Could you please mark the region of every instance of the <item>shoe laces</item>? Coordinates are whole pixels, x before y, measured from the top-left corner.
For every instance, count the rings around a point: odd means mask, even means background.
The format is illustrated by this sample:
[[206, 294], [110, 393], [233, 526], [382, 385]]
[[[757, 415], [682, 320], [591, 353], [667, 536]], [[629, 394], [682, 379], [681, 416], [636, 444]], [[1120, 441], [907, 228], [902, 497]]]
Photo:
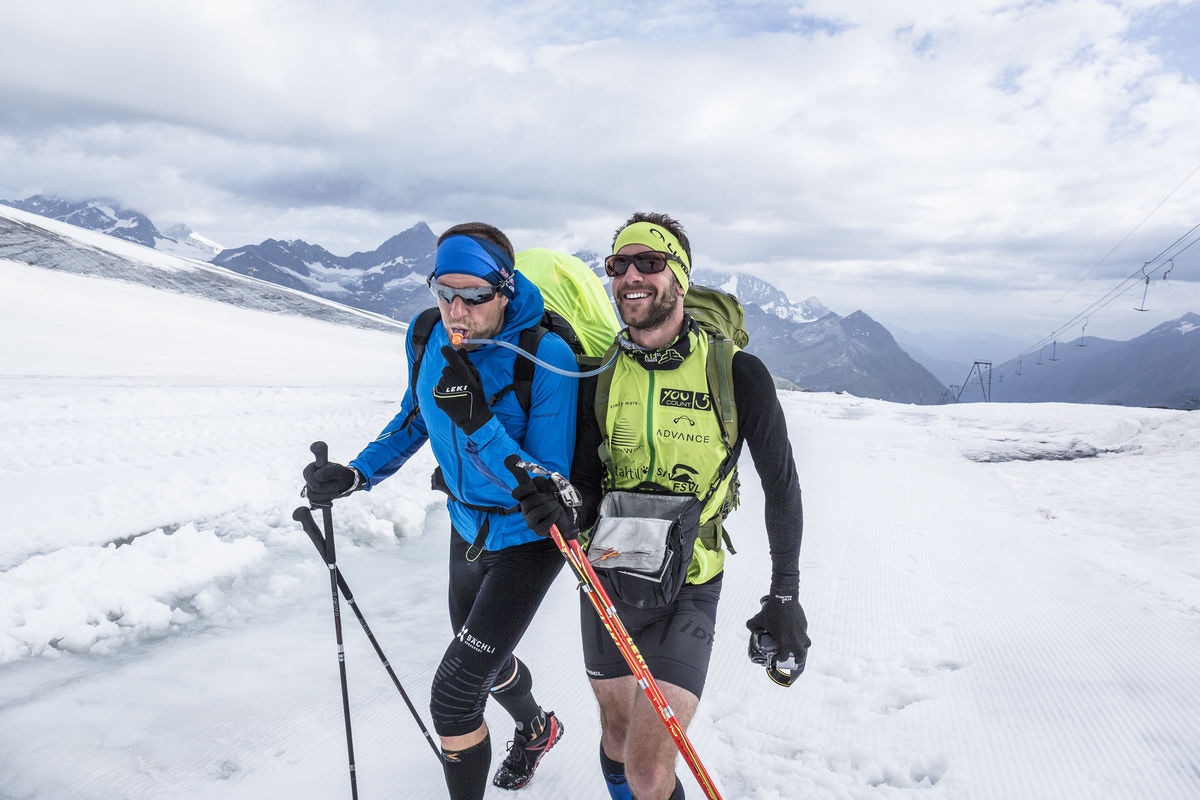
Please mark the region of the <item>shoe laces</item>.
[[553, 735], [554, 729], [553, 718], [548, 716], [547, 721], [542, 731], [533, 737], [527, 738], [518, 732], [514, 732], [514, 738], [508, 742], [509, 756], [507, 760], [519, 759], [528, 764], [528, 753], [541, 751], [548, 747]]

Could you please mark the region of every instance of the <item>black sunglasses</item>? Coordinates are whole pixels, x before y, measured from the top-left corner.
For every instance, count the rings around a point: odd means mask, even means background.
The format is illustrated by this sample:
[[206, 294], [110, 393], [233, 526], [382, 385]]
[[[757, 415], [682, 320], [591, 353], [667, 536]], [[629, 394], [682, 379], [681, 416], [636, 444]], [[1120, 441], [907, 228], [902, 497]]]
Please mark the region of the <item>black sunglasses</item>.
[[429, 286], [432, 294], [440, 301], [450, 305], [457, 298], [462, 299], [467, 305], [474, 306], [485, 304], [493, 300], [500, 291], [500, 287], [491, 285], [478, 287], [455, 288], [430, 281]]
[[616, 254], [608, 256], [604, 261], [605, 271], [609, 277], [623, 276], [631, 266], [637, 267], [638, 272], [645, 275], [659, 273], [666, 269], [670, 260], [682, 264], [682, 260], [672, 254], [655, 251], [647, 251], [629, 255]]

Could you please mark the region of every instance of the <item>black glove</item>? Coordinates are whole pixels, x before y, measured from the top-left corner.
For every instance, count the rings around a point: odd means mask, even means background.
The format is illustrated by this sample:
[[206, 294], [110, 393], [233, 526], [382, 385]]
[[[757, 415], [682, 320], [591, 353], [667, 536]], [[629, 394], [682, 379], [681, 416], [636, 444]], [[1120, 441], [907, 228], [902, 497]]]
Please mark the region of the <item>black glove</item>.
[[440, 351], [447, 363], [433, 392], [435, 404], [468, 435], [472, 434], [492, 418], [493, 414], [488, 407], [478, 372], [463, 352], [444, 345]]
[[314, 462], [307, 465], [303, 471], [305, 486], [303, 493], [314, 507], [330, 506], [333, 499], [346, 496], [362, 487], [364, 480], [362, 475], [356, 469], [332, 462], [328, 462], [319, 467]]
[[519, 502], [522, 514], [529, 528], [540, 536], [549, 537], [551, 525], [556, 525], [563, 540], [572, 540], [578, 538], [579, 532], [573, 511], [569, 510], [560, 502], [554, 482], [548, 477], [539, 475], [527, 480], [519, 482], [512, 492], [512, 497]]
[[772, 667], [790, 672], [792, 678], [803, 672], [806, 663], [807, 651], [811, 643], [807, 633], [807, 621], [803, 610], [796, 598], [795, 591], [774, 591], [761, 599], [762, 607], [758, 614], [747, 621], [747, 628], [752, 632], [752, 650], [755, 637], [765, 633], [773, 639], [775, 648]]

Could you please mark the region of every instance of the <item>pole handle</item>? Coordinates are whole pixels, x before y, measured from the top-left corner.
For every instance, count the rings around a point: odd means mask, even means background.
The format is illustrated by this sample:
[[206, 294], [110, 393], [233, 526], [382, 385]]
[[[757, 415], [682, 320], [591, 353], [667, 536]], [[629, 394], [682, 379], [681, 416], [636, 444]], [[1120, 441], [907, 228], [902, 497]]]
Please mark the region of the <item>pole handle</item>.
[[324, 558], [326, 549], [323, 535], [317, 525], [313, 516], [310, 508], [306, 506], [300, 506], [295, 509], [292, 514], [293, 520], [300, 523], [304, 531], [322, 556]]
[[318, 468], [325, 466], [328, 462], [328, 445], [322, 441], [315, 441], [310, 446], [310, 450], [314, 456], [314, 462]]
[[520, 466], [522, 459], [515, 453], [506, 457], [504, 463], [519, 485], [530, 481], [530, 477], [527, 471]]

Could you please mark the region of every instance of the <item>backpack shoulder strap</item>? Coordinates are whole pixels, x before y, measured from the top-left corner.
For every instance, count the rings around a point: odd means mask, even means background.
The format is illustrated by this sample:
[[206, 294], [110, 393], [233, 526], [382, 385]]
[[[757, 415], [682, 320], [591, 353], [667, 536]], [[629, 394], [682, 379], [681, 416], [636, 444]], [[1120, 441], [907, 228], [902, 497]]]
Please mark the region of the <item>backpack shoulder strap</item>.
[[720, 335], [708, 333], [708, 354], [706, 364], [706, 373], [710, 392], [714, 392], [727, 449], [731, 451], [738, 438], [738, 420], [734, 397], [732, 363], [736, 347], [732, 341]]
[[416, 393], [417, 381], [426, 346], [434, 327], [441, 319], [439, 308], [435, 306], [423, 310], [410, 324], [410, 331], [414, 352], [414, 358], [409, 377], [409, 390], [411, 394], [413, 403], [412, 410], [401, 426], [408, 426], [419, 413], [419, 405]]
[[[535, 366], [533, 361], [518, 353], [514, 363], [514, 371], [512, 388], [521, 407], [528, 416], [532, 404], [532, 388]], [[541, 340], [549, 330], [540, 323], [533, 327], [523, 330], [520, 335], [518, 345], [522, 351], [536, 356]]]
[[705, 540], [711, 543], [710, 549], [719, 549], [722, 541], [731, 554], [736, 552], [728, 533], [724, 528], [724, 519], [739, 503], [739, 481], [736, 474], [737, 464], [733, 456], [733, 449], [738, 437], [738, 416], [735, 401], [732, 368], [732, 361], [737, 348], [734, 341], [720, 334], [709, 332], [706, 366], [706, 376], [710, 392], [713, 396], [728, 455], [719, 472], [718, 483], [732, 472], [734, 476], [720, 511], [714, 520], [709, 523], [711, 530], [700, 532]]
[[[547, 332], [552, 332], [561, 337], [575, 355], [577, 366], [586, 367], [594, 367], [601, 363], [600, 359], [589, 357], [585, 355], [582, 343], [571, 324], [559, 313], [548, 308], [537, 325], [522, 331], [518, 344], [521, 350], [536, 356], [541, 340]], [[533, 361], [518, 354], [514, 367], [513, 389], [521, 406], [527, 414], [532, 404], [531, 396], [535, 365]]]
[[423, 310], [413, 321], [410, 325], [411, 336], [415, 352], [414, 365], [414, 376], [413, 381], [415, 384], [415, 374], [419, 367], [428, 341], [431, 335], [433, 328], [441, 318], [439, 308], [435, 306]]
[[599, 432], [600, 443], [597, 448], [597, 453], [604, 468], [603, 473], [606, 484], [614, 468], [608, 441], [607, 416], [613, 376], [616, 369], [616, 356], [619, 345], [614, 341], [602, 358], [600, 362], [611, 365], [596, 376], [595, 383], [594, 406], [595, 421]]
[[616, 366], [614, 356], [619, 346], [614, 342], [601, 359], [601, 363], [608, 364], [612, 361], [612, 366], [596, 375], [596, 386], [594, 400], [594, 406], [595, 418], [602, 436], [607, 436], [606, 424], [608, 407], [608, 402], [612, 384], [613, 376]]

